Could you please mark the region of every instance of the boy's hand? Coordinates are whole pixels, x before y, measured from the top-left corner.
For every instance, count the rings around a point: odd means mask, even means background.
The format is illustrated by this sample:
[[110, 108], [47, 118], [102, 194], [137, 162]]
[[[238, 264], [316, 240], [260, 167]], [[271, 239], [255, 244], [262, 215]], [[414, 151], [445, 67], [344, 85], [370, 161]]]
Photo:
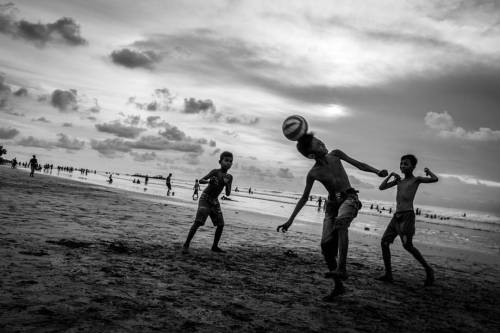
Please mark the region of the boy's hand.
[[425, 169], [424, 167], [424, 171], [427, 176], [429, 176], [430, 169], [426, 167]]
[[391, 176], [395, 178], [394, 179], [397, 181], [400, 181], [401, 179], [401, 178], [397, 173], [393, 172], [391, 172]]
[[378, 171], [377, 174], [379, 177], [384, 177], [388, 176], [388, 171], [385, 169]]
[[224, 183], [226, 184], [230, 181], [231, 177], [228, 175], [224, 175], [223, 178]]
[[291, 224], [290, 221], [287, 221], [287, 222], [277, 227], [277, 232], [281, 231], [280, 230], [280, 228], [283, 233], [287, 232], [287, 231]]

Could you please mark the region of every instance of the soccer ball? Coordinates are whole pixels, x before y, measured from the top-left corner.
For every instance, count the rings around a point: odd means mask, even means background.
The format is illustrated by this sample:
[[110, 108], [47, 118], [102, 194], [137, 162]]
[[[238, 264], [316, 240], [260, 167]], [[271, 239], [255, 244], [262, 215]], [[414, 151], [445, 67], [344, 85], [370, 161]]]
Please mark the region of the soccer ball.
[[298, 139], [308, 132], [308, 125], [306, 119], [301, 116], [297, 115], [293, 115], [288, 117], [283, 121], [282, 128], [283, 133], [287, 139], [294, 141], [300, 140]]

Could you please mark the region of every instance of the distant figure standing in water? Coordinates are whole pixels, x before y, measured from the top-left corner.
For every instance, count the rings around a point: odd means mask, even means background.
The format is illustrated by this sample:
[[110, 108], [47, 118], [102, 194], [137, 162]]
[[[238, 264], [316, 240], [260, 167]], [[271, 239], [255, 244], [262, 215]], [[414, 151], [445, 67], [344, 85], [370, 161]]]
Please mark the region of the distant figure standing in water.
[[320, 195], [317, 201], [318, 203], [318, 211], [320, 211], [322, 206], [322, 198]]
[[112, 184], [113, 181], [112, 174], [110, 174], [108, 179], [108, 183], [111, 184]]
[[[417, 163], [417, 158], [413, 155], [405, 155], [401, 157], [400, 168], [405, 177], [403, 179], [397, 174], [393, 172], [383, 181], [379, 188], [381, 191], [397, 185], [396, 210], [382, 237], [381, 244], [385, 270], [385, 274], [376, 279], [382, 281], [392, 283], [393, 281], [391, 262], [390, 245], [399, 234], [404, 248], [424, 267], [426, 274], [425, 286], [433, 285], [434, 279], [434, 273], [417, 248], [413, 246], [412, 239], [415, 233], [415, 215], [413, 206], [413, 202], [418, 188], [421, 183], [433, 183], [438, 181], [438, 177], [427, 168], [423, 168], [427, 177], [414, 177], [413, 172]], [[391, 177], [395, 178], [390, 181]]]
[[145, 177], [145, 184], [147, 187], [148, 183], [149, 178], [147, 174]]
[[167, 194], [167, 196], [169, 196], [172, 188], [171, 183], [171, 179], [172, 173], [169, 173], [169, 174], [166, 179], [166, 185], [168, 189]]
[[29, 167], [31, 168], [30, 177], [34, 177], [34, 173], [38, 166], [38, 162], [35, 155], [33, 155], [33, 156], [30, 160], [28, 164]]
[[[312, 134], [305, 134], [297, 141], [297, 150], [307, 158], [316, 160], [314, 165], [307, 174], [305, 188], [301, 197], [287, 222], [277, 227], [277, 231], [286, 232], [292, 224], [296, 216], [308, 201], [311, 190], [315, 181], [319, 181], [329, 193], [323, 226], [321, 245], [322, 253], [329, 270], [324, 277], [333, 278], [335, 283], [334, 288], [330, 294], [322, 299], [330, 303], [337, 296], [343, 294], [345, 290], [342, 281], [347, 279], [348, 230], [351, 223], [356, 216], [362, 205], [357, 196], [358, 191], [351, 187], [348, 176], [343, 166], [342, 160], [363, 171], [370, 172], [382, 177], [387, 176], [387, 170], [379, 170], [352, 158], [339, 149], [329, 152], [324, 143]], [[337, 265], [337, 252], [339, 256]]]
[[194, 190], [192, 197], [193, 200], [197, 200], [198, 198], [198, 194], [200, 187], [200, 185], [198, 179], [195, 179], [195, 183], [193, 188]]
[[18, 163], [16, 158], [14, 158], [11, 163], [11, 167], [15, 169]]
[[225, 195], [228, 196], [231, 194], [231, 190], [233, 177], [226, 172], [231, 168], [233, 161], [233, 154], [225, 150], [220, 156], [219, 163], [221, 167], [211, 171], [205, 176], [199, 180], [200, 184], [209, 184], [202, 193], [199, 200], [198, 208], [195, 220], [189, 232], [186, 240], [183, 246], [183, 253], [188, 253], [189, 249], [190, 243], [196, 232], [199, 227], [204, 225], [209, 215], [212, 222], [216, 229], [213, 244], [211, 250], [215, 252], [225, 252], [218, 246], [224, 227], [224, 220], [218, 198], [225, 186]]

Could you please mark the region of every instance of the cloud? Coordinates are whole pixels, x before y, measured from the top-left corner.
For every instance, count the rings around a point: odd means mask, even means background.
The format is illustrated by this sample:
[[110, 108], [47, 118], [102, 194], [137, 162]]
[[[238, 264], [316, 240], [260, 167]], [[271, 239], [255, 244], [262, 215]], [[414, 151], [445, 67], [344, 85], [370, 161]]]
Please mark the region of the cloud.
[[439, 173], [439, 176], [445, 178], [451, 178], [456, 179], [465, 184], [472, 185], [480, 185], [490, 187], [496, 187], [500, 188], [500, 182], [489, 180], [480, 179], [474, 176], [468, 175], [445, 174], [444, 174]]
[[206, 100], [197, 100], [194, 98], [190, 98], [188, 99], [184, 99], [184, 108], [183, 112], [185, 113], [192, 114], [196, 114], [202, 112], [206, 113], [207, 112], [214, 112], [215, 110], [215, 106], [212, 101], [208, 99]]
[[160, 55], [152, 51], [141, 51], [124, 48], [125, 49], [117, 50], [113, 51], [110, 56], [111, 60], [116, 64], [121, 65], [128, 68], [141, 68], [152, 69], [156, 63], [158, 63], [161, 59]]
[[71, 139], [66, 135], [62, 133], [59, 133], [57, 142], [55, 144], [56, 147], [63, 148], [69, 150], [80, 150], [84, 148], [85, 144], [85, 142], [77, 139], [75, 138]]
[[11, 139], [15, 137], [15, 136], [19, 134], [19, 132], [17, 129], [11, 128], [6, 128], [0, 127], [0, 139]]
[[33, 136], [30, 136], [22, 138], [15, 143], [18, 145], [32, 147], [44, 148], [49, 150], [53, 148], [54, 147], [54, 143], [46, 140], [34, 138]]
[[36, 119], [31, 120], [34, 121], [36, 121], [46, 123], [51, 123], [51, 121], [50, 121], [44, 117], [40, 117]]
[[88, 42], [81, 36], [80, 27], [72, 18], [66, 17], [61, 18], [53, 23], [35, 23], [24, 20], [16, 20], [15, 16], [16, 8], [11, 2], [0, 6], [0, 33], [8, 35], [14, 38], [19, 38], [33, 43], [38, 46], [43, 46], [48, 43], [60, 43], [73, 46], [85, 45]]
[[193, 153], [188, 153], [183, 156], [183, 160], [187, 162], [188, 164], [193, 165], [199, 165], [200, 163], [200, 161], [199, 154]]
[[156, 160], [158, 157], [155, 152], [148, 152], [142, 153], [130, 152], [130, 155], [133, 156], [134, 160], [140, 162], [145, 162], [149, 161]]
[[72, 127], [73, 126], [72, 123], [70, 123], [66, 122], [62, 124], [62, 127]]
[[51, 105], [57, 108], [62, 112], [69, 111], [74, 111], [78, 109], [77, 100], [77, 94], [76, 90], [70, 90], [66, 91], [57, 89], [58, 90], [54, 90], [51, 96]]
[[183, 131], [179, 130], [176, 126], [172, 126], [167, 124], [165, 127], [164, 131], [159, 130], [159, 134], [169, 140], [173, 141], [190, 140]]
[[102, 155], [108, 157], [115, 157], [118, 152], [130, 152], [131, 150], [130, 144], [126, 141], [120, 138], [115, 138], [113, 139], [107, 139], [99, 141], [97, 140], [91, 140], [90, 144], [92, 149], [96, 150]]
[[211, 147], [215, 147], [216, 145], [216, 141], [212, 140], [209, 141], [209, 146]]
[[225, 117], [225, 121], [230, 124], [236, 124], [251, 125], [255, 125], [261, 120], [257, 117], [251, 117], [243, 116], [237, 117], [235, 116]]
[[140, 123], [141, 119], [140, 115], [134, 115], [136, 116], [130, 115], [128, 115], [126, 119], [125, 118], [124, 123], [129, 125], [136, 126]]
[[110, 123], [98, 124], [94, 125], [98, 131], [113, 134], [119, 137], [128, 138], [135, 138], [139, 136], [145, 129], [134, 126], [129, 126], [121, 124], [118, 120]]
[[28, 94], [28, 92], [26, 88], [20, 88], [12, 94], [15, 96], [18, 97], [26, 97]]
[[150, 101], [141, 103], [136, 101], [136, 97], [129, 97], [127, 104], [133, 104], [136, 108], [140, 110], [155, 111], [170, 111], [172, 107], [172, 104], [175, 98], [170, 92], [167, 88], [162, 88], [158, 89], [155, 89], [151, 97], [153, 99]]
[[161, 127], [169, 125], [166, 121], [162, 120], [161, 119], [159, 116], [148, 116], [146, 120], [147, 126], [153, 128]]
[[5, 78], [4, 76], [0, 74], [0, 109], [6, 108], [8, 105], [9, 98], [11, 93], [11, 89], [10, 86], [7, 85], [3, 82], [5, 82]]
[[281, 178], [291, 179], [295, 177], [294, 176], [293, 173], [288, 169], [290, 168], [279, 168], [278, 173], [277, 171], [277, 176]]
[[468, 141], [483, 142], [500, 140], [500, 130], [493, 130], [489, 128], [482, 127], [475, 131], [468, 131], [461, 127], [455, 125], [454, 120], [450, 114], [446, 111], [442, 112], [444, 113], [428, 112], [425, 117], [425, 124], [430, 128], [437, 131], [438, 135], [447, 139], [460, 139]]
[[351, 184], [352, 185], [356, 188], [368, 189], [372, 189], [376, 187], [375, 186], [369, 183], [363, 181], [355, 177], [356, 176], [349, 175], [348, 177]]

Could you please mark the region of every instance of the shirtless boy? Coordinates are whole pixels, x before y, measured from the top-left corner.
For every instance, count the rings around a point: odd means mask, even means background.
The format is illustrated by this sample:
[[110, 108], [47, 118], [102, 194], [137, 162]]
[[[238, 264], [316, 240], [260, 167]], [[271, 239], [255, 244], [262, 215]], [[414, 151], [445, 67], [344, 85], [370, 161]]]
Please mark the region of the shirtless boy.
[[379, 187], [381, 191], [397, 185], [396, 211], [385, 231], [382, 237], [381, 244], [385, 270], [385, 274], [378, 278], [378, 280], [391, 283], [393, 282], [391, 263], [390, 245], [399, 234], [404, 248], [424, 267], [426, 274], [425, 286], [433, 285], [434, 279], [434, 273], [417, 248], [413, 246], [412, 239], [415, 233], [415, 215], [413, 206], [413, 202], [418, 188], [421, 183], [433, 183], [438, 181], [438, 177], [427, 168], [423, 169], [428, 177], [414, 176], [413, 173], [417, 163], [417, 158], [413, 155], [405, 155], [401, 157], [400, 165], [400, 169], [404, 176], [404, 180], [397, 174], [393, 172], [385, 179]]
[[218, 198], [225, 186], [225, 193], [227, 197], [231, 194], [232, 176], [226, 172], [232, 167], [233, 157], [232, 153], [226, 151], [221, 153], [219, 163], [221, 167], [211, 171], [205, 176], [199, 180], [199, 184], [209, 184], [202, 193], [199, 199], [198, 209], [195, 220], [189, 232], [186, 240], [183, 246], [183, 253], [188, 253], [189, 249], [190, 243], [196, 232], [199, 227], [204, 225], [209, 215], [216, 229], [213, 244], [211, 250], [215, 252], [226, 252], [219, 248], [218, 244], [221, 237], [224, 226], [224, 220]]
[[[329, 194], [328, 199], [324, 201], [326, 206], [321, 243], [322, 252], [329, 270], [324, 276], [334, 278], [335, 285], [330, 295], [325, 297], [324, 301], [331, 301], [338, 295], [343, 294], [345, 290], [342, 281], [347, 278], [346, 264], [348, 248], [348, 229], [352, 220], [356, 217], [361, 205], [357, 195], [358, 191], [351, 187], [347, 174], [341, 162], [346, 162], [363, 171], [374, 173], [381, 177], [387, 176], [387, 170], [378, 170], [366, 164], [352, 158], [339, 149], [328, 152], [324, 143], [312, 134], [306, 134], [298, 140], [297, 147], [298, 151], [307, 158], [316, 160], [315, 164], [307, 174], [306, 185], [302, 196], [297, 203], [295, 208], [287, 222], [277, 227], [277, 231], [286, 232], [292, 224], [296, 216], [308, 200], [314, 181], [319, 181], [327, 190]], [[337, 252], [339, 252], [339, 259], [337, 264]]]

